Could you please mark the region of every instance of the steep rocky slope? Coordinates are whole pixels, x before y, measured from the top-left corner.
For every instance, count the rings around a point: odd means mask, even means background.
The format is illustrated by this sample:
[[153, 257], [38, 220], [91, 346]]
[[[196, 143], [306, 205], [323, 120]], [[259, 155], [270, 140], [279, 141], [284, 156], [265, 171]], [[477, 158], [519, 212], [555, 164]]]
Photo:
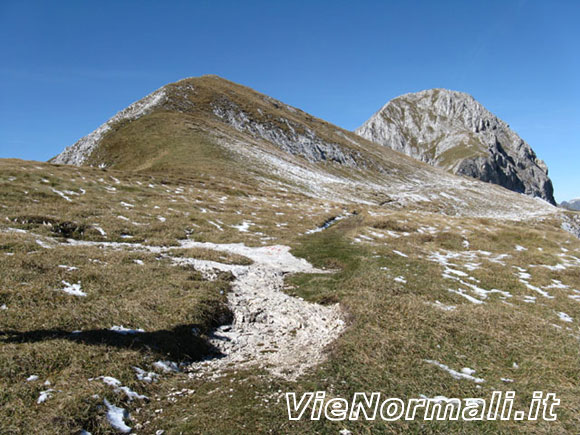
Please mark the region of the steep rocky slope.
[[468, 94], [442, 89], [433, 89], [415, 93], [407, 94], [394, 99], [386, 104], [355, 132], [362, 137], [404, 153], [424, 162], [443, 168], [453, 173], [477, 178], [483, 181], [497, 184], [517, 192], [539, 197], [554, 204], [553, 187], [548, 175], [548, 169], [544, 162], [538, 158], [530, 146], [502, 121], [486, 109]]

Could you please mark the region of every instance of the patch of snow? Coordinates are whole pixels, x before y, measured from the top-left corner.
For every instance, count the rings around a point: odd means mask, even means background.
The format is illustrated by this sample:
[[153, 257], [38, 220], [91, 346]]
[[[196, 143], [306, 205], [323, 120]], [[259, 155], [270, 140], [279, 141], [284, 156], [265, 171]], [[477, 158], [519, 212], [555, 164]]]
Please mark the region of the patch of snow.
[[435, 303], [431, 304], [432, 305], [435, 307], [444, 311], [452, 311], [456, 309], [456, 306], [454, 305], [446, 305], [442, 303], [438, 300], [436, 300]]
[[573, 318], [567, 314], [563, 312], [557, 312], [559, 319], [565, 322], [569, 322], [569, 323], [573, 322]]
[[538, 293], [543, 296], [550, 299], [554, 299], [554, 296], [551, 296], [550, 294], [543, 290], [535, 286], [531, 285], [528, 281], [520, 279], [520, 282], [524, 284], [527, 288]]
[[309, 230], [304, 233], [306, 234], [312, 234], [323, 231], [333, 225], [337, 222], [349, 216], [350, 215], [340, 215], [329, 219], [320, 226], [314, 229]]
[[214, 226], [220, 231], [224, 231], [222, 227], [217, 223], [213, 221], [208, 220], [208, 224], [209, 223]]
[[560, 281], [558, 280], [552, 279], [552, 283], [549, 285], [542, 288], [548, 289], [552, 288], [557, 289], [567, 289], [571, 287], [569, 286], [564, 284]]
[[513, 379], [507, 378], [500, 378], [501, 381], [505, 383], [513, 383], [514, 381]]
[[71, 284], [66, 281], [63, 280], [62, 283], [66, 286], [60, 290], [70, 295], [82, 297], [87, 296], [87, 294], [81, 290], [81, 283], [79, 282], [76, 284]]
[[114, 326], [109, 329], [109, 330], [123, 335], [131, 335], [145, 332], [144, 330], [139, 328], [137, 329], [126, 328], [122, 326]]
[[461, 289], [456, 290], [452, 289], [448, 289], [448, 291], [459, 295], [465, 298], [469, 301], [475, 304], [483, 304], [484, 302], [467, 294]]
[[37, 404], [40, 404], [45, 402], [50, 398], [54, 395], [52, 394], [56, 391], [53, 389], [47, 389], [49, 390], [41, 391], [37, 400]]
[[232, 225], [232, 228], [234, 228], [238, 230], [240, 232], [248, 232], [249, 229], [252, 224], [253, 226], [253, 223], [248, 221], [244, 221], [240, 224], [236, 225]]
[[468, 368], [464, 368], [459, 372], [452, 369], [448, 366], [437, 361], [433, 360], [423, 360], [429, 364], [434, 365], [445, 371], [451, 375], [455, 379], [459, 380], [464, 379], [472, 381], [476, 383], [482, 383], [486, 380], [479, 378], [472, 376], [475, 372], [475, 370]]
[[116, 430], [122, 433], [131, 433], [132, 428], [126, 425], [124, 420], [130, 418], [129, 413], [124, 409], [116, 406], [112, 404], [106, 399], [104, 399], [104, 403], [107, 409], [106, 417], [112, 427]]
[[126, 395], [129, 401], [136, 399], [141, 400], [147, 400], [148, 397], [137, 393], [129, 388], [130, 387], [123, 386], [121, 382], [117, 379], [113, 377], [107, 376], [101, 376], [97, 378], [92, 378], [88, 380], [91, 381], [98, 379], [102, 380], [105, 384], [114, 388], [114, 392], [118, 393], [122, 393]]
[[107, 235], [105, 231], [99, 226], [95, 224], [93, 224], [92, 227], [97, 231], [104, 237], [108, 236]]
[[53, 188], [52, 187], [52, 191], [66, 200], [66, 201], [71, 202], [72, 202], [72, 199], [71, 199], [62, 192]]
[[402, 257], [408, 258], [408, 255], [396, 250], [393, 250], [392, 252]]
[[144, 382], [149, 383], [157, 382], [159, 375], [156, 373], [152, 372], [148, 372], [138, 367], [133, 367], [134, 370], [136, 374], [137, 379]]
[[462, 271], [450, 268], [447, 267], [444, 271], [444, 274], [452, 274], [463, 277], [467, 277], [470, 276], [466, 273]]
[[34, 241], [43, 248], [48, 249], [52, 249], [52, 246], [45, 242], [41, 240], [38, 239]]

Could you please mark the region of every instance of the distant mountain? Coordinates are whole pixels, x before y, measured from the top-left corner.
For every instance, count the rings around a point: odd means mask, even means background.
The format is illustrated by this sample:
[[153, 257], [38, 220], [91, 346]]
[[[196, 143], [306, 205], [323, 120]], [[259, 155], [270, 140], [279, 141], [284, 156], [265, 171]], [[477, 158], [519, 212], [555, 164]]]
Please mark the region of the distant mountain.
[[434, 89], [404, 95], [390, 101], [354, 132], [369, 140], [387, 146], [422, 161], [460, 175], [465, 175], [496, 184], [517, 192], [539, 197], [555, 205], [552, 182], [548, 177], [548, 169], [544, 162], [537, 157], [532, 148], [501, 120], [487, 110], [471, 96], [464, 93], [442, 89]]
[[569, 201], [565, 201], [561, 203], [560, 202], [560, 206], [570, 210], [573, 210], [580, 211], [580, 198], [576, 198]]

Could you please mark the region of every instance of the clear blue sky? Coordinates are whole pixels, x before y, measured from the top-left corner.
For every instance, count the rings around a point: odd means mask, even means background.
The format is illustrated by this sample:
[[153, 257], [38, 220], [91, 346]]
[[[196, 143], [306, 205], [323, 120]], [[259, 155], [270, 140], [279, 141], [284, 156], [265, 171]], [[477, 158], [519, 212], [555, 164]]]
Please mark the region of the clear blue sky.
[[46, 160], [91, 131], [122, 108], [164, 84], [186, 77], [213, 73], [251, 87], [350, 130], [356, 128], [389, 99], [401, 94], [438, 86], [468, 92], [512, 126], [548, 164], [559, 201], [580, 195], [580, 1], [382, 1], [183, 1], [48, 1], [3, 0], [0, 4], [0, 157]]

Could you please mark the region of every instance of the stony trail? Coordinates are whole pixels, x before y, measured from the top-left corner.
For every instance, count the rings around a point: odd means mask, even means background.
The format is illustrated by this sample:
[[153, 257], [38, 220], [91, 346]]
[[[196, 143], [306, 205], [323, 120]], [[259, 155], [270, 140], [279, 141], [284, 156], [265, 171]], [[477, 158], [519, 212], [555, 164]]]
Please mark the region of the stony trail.
[[[237, 244], [226, 245], [186, 242], [183, 247], [203, 247], [247, 256], [255, 262], [249, 266], [222, 265], [221, 270], [230, 270], [235, 276], [232, 292], [228, 296], [229, 306], [234, 315], [234, 324], [221, 326], [212, 334], [210, 341], [222, 355], [191, 365], [188, 369], [193, 373], [201, 376], [209, 372], [218, 372], [230, 368], [240, 369], [255, 366], [266, 368], [270, 373], [293, 381], [311, 367], [323, 361], [325, 347], [339, 336], [345, 326], [339, 306], [321, 306], [283, 293], [284, 275], [288, 273], [326, 273], [313, 267], [305, 260], [294, 257], [286, 246], [275, 246], [252, 248]], [[195, 267], [203, 271], [205, 262], [193, 260]], [[206, 264], [206, 273], [211, 273], [211, 269], [216, 267], [216, 263]], [[178, 262], [189, 262], [186, 258]]]
[[[99, 246], [110, 249], [154, 252], [167, 256], [176, 264], [190, 264], [208, 279], [214, 279], [217, 271], [230, 271], [235, 278], [228, 296], [228, 305], [233, 314], [234, 320], [232, 324], [219, 327], [210, 335], [210, 341], [219, 353], [208, 357], [203, 361], [191, 364], [188, 369], [192, 376], [204, 376], [212, 373], [218, 374], [224, 370], [257, 367], [265, 368], [274, 375], [293, 381], [309, 369], [325, 360], [324, 349], [338, 337], [345, 327], [343, 314], [338, 304], [325, 306], [305, 301], [301, 298], [289, 296], [283, 292], [284, 276], [290, 273], [330, 273], [327, 271], [315, 268], [305, 260], [291, 255], [289, 247], [280, 245], [257, 247], [249, 247], [242, 244], [221, 244], [197, 242], [190, 240], [181, 241], [179, 248], [204, 248], [244, 256], [253, 260], [253, 265], [234, 265], [192, 258], [174, 257], [170, 254], [173, 247], [148, 246], [137, 243], [93, 242], [68, 239], [67, 246]], [[48, 243], [60, 244], [54, 239], [44, 238], [47, 248], [51, 247]]]

